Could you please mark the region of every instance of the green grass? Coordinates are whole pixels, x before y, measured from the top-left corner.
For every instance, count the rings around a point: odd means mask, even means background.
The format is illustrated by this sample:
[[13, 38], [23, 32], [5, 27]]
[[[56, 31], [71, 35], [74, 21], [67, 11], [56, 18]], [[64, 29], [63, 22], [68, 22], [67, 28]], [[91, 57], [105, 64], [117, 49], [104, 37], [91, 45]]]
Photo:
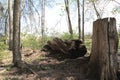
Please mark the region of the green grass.
[[[92, 39], [85, 39], [85, 44], [88, 50], [90, 51], [92, 46]], [[118, 48], [120, 51], [120, 38], [119, 40]]]
[[73, 33], [73, 37], [71, 38], [69, 33], [66, 32], [62, 34], [61, 33], [60, 38], [66, 40], [73, 39], [77, 39], [78, 37], [79, 36], [75, 33]]
[[3, 59], [7, 58], [9, 56], [10, 52], [11, 51], [6, 50], [8, 49], [8, 45], [4, 43], [6, 42], [4, 42], [6, 38], [7, 37], [2, 37], [0, 40], [0, 61]]
[[6, 58], [10, 57], [11, 53], [10, 51], [6, 50], [0, 50], [0, 61], [4, 59], [8, 59]]
[[120, 49], [120, 40], [119, 38], [118, 49]]
[[21, 39], [22, 46], [25, 47], [36, 49], [39, 47], [39, 43], [36, 38], [35, 36], [31, 35], [27, 35], [27, 36]]
[[35, 49], [39, 49], [43, 47], [46, 43], [48, 40], [52, 39], [52, 37], [49, 37], [47, 36], [43, 38], [41, 37], [37, 37], [34, 35], [28, 34], [24, 36], [23, 34], [21, 37], [21, 43], [23, 47], [25, 47]]
[[[21, 42], [24, 48], [25, 47], [35, 49], [39, 49], [43, 47], [47, 42], [48, 40], [52, 40], [54, 38], [51, 36], [46, 36], [45, 38], [39, 37], [35, 37], [37, 36], [29, 34], [23, 35], [22, 33], [21, 38]], [[60, 38], [64, 40], [77, 39], [78, 39], [78, 37], [77, 33], [75, 33], [73, 34], [73, 38], [71, 38], [69, 33], [66, 32], [58, 36]], [[89, 39], [90, 35], [85, 36], [88, 38], [84, 40], [86, 40], [85, 43], [88, 49], [90, 49], [91, 45], [91, 39]]]
[[90, 39], [85, 39], [85, 43], [86, 47], [90, 52], [91, 50], [92, 44], [92, 40]]
[[5, 42], [7, 38], [8, 37], [4, 36], [0, 39], [0, 63], [1, 61], [1, 60], [6, 59], [12, 54], [9, 53], [11, 52], [6, 49], [8, 49], [8, 45], [6, 44], [5, 43]]

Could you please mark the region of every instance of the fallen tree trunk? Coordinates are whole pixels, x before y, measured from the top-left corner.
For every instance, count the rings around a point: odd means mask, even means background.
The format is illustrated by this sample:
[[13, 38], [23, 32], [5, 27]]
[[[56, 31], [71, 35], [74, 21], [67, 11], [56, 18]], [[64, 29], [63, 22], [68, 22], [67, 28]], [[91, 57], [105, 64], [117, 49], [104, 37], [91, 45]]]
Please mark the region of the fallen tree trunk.
[[46, 45], [43, 47], [42, 51], [49, 52], [51, 54], [58, 54], [64, 57], [69, 58], [75, 58], [84, 56], [86, 54], [87, 50], [85, 46], [82, 41], [77, 39], [75, 40], [65, 40], [63, 41], [62, 39], [58, 38], [53, 38], [53, 40], [52, 41], [48, 41]]

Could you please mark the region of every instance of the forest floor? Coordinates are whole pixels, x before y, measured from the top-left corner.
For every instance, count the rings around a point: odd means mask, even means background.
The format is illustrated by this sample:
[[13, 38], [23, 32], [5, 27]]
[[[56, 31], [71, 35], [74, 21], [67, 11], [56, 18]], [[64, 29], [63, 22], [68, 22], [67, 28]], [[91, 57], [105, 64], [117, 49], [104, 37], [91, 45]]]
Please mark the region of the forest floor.
[[11, 68], [12, 58], [12, 53], [8, 54], [11, 55], [5, 59], [1, 60], [0, 65], [0, 80], [85, 80], [85, 76], [87, 72], [88, 60], [86, 57], [80, 57], [76, 59], [70, 59], [58, 60], [55, 58], [46, 56], [46, 53], [44, 52], [39, 51], [41, 50], [34, 50], [26, 48], [27, 49], [22, 49], [22, 58], [24, 62], [25, 60], [27, 68], [23, 69], [19, 69], [14, 67], [15, 68]]

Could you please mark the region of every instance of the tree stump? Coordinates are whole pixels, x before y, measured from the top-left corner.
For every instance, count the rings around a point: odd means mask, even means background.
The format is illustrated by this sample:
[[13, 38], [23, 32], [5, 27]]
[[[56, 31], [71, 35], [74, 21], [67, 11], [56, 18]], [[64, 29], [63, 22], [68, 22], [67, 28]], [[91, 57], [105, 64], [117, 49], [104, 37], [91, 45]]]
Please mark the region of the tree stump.
[[93, 29], [92, 44], [91, 55], [89, 65], [88, 72], [88, 76], [90, 79], [91, 80], [117, 80], [117, 74], [116, 74], [118, 69], [117, 66], [118, 68], [117, 61], [117, 57], [118, 41], [118, 36], [116, 28], [116, 22], [115, 18], [106, 18], [102, 19], [99, 19], [93, 23]]

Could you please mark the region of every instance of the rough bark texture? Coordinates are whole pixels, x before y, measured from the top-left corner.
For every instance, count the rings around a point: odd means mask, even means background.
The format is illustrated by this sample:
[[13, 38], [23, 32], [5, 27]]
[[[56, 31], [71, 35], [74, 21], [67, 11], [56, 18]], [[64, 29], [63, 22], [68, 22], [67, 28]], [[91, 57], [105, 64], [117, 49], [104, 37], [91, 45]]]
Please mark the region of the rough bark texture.
[[84, 8], [85, 4], [84, 6], [85, 1], [84, 3], [85, 0], [83, 0], [82, 3], [83, 4], [82, 11], [82, 40], [84, 43]]
[[20, 1], [22, 0], [14, 0], [14, 6], [13, 19], [13, 60], [14, 66], [19, 67], [20, 67], [21, 62], [21, 58], [20, 47]]
[[63, 58], [75, 58], [84, 56], [86, 54], [87, 50], [85, 46], [82, 41], [78, 40], [67, 40], [63, 41], [63, 40], [59, 38], [55, 38], [51, 41], [48, 41], [46, 45], [44, 46], [42, 50], [45, 51], [50, 52], [50, 54], [56, 55], [56, 54], [60, 56], [56, 57], [57, 58], [61, 57], [61, 58], [65, 57]]
[[81, 22], [80, 9], [80, 4], [79, 0], [77, 0], [78, 13], [78, 33], [79, 37], [77, 38], [81, 39]]
[[9, 19], [9, 50], [12, 50], [13, 46], [13, 36], [12, 38], [13, 34], [13, 27], [12, 14], [12, 10], [13, 12], [12, 7], [12, 0], [8, 0], [8, 7]]
[[117, 74], [116, 76], [117, 70], [117, 57], [116, 55], [118, 47], [118, 36], [116, 28], [116, 20], [113, 18], [107, 19], [109, 18], [104, 18], [106, 19], [99, 19], [93, 23], [93, 33], [92, 44], [91, 57], [90, 59], [88, 73], [88, 77], [92, 80], [117, 80]]

